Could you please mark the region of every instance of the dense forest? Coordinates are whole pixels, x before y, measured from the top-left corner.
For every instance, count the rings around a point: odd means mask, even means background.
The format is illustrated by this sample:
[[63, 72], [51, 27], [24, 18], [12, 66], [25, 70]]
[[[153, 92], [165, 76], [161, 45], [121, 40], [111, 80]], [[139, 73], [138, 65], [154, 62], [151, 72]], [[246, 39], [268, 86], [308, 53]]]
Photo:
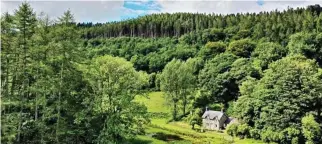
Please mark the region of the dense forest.
[[225, 131], [234, 137], [258, 139], [267, 142], [287, 144], [317, 144], [322, 142], [322, 8], [316, 4], [309, 7], [267, 12], [223, 15], [215, 14], [195, 14], [191, 13], [157, 14], [148, 15], [133, 19], [102, 24], [76, 23], [71, 11], [67, 11], [60, 17], [54, 20], [44, 13], [37, 14], [26, 1], [18, 7], [14, 14], [4, 13], [1, 18], [1, 142], [6, 143], [131, 143], [131, 138], [143, 133], [152, 116], [143, 104], [135, 101], [135, 97], [153, 91], [163, 91], [167, 105], [171, 110], [171, 121], [188, 120], [192, 126], [201, 125], [201, 116], [207, 107], [214, 110], [221, 110], [238, 119], [239, 123], [229, 125]]

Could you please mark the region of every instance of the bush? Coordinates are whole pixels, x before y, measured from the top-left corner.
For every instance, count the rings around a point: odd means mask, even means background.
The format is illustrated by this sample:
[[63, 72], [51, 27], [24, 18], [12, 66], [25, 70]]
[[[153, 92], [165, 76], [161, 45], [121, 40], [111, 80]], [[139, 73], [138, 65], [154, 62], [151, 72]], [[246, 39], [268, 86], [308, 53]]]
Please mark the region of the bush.
[[291, 144], [299, 144], [299, 138], [298, 137], [294, 137], [293, 139], [292, 137]]
[[294, 127], [289, 127], [285, 129], [281, 132], [281, 135], [285, 136], [281, 138], [281, 141], [285, 143], [290, 143], [295, 144], [299, 143], [299, 138], [301, 133], [300, 130]]
[[237, 131], [237, 136], [239, 136], [241, 138], [247, 137], [245, 138], [249, 137], [250, 133], [249, 135], [250, 128], [251, 127], [246, 124], [242, 124], [238, 126]]
[[311, 144], [319, 143], [321, 140], [321, 129], [319, 123], [316, 122], [314, 116], [311, 114], [308, 115], [302, 118], [301, 123], [302, 121], [302, 131], [304, 136], [306, 140], [306, 143], [313, 143]]
[[[260, 136], [263, 141], [266, 142], [273, 142], [286, 144], [295, 144], [304, 143], [302, 138], [300, 130], [295, 127], [288, 127], [288, 128], [281, 130], [277, 130], [270, 128], [267, 129], [262, 131]], [[256, 130], [254, 129], [249, 132], [254, 139], [257, 132], [259, 133], [259, 130]]]
[[257, 139], [260, 139], [260, 130], [256, 129], [252, 129], [249, 131], [251, 138]]
[[237, 131], [239, 124], [233, 123], [234, 124], [229, 124], [226, 129], [226, 133], [231, 136], [236, 136], [237, 135]]
[[269, 142], [278, 142], [280, 140], [279, 135], [279, 133], [271, 130], [272, 129], [268, 129], [268, 130], [262, 132], [261, 134], [261, 138], [263, 141], [268, 143]]

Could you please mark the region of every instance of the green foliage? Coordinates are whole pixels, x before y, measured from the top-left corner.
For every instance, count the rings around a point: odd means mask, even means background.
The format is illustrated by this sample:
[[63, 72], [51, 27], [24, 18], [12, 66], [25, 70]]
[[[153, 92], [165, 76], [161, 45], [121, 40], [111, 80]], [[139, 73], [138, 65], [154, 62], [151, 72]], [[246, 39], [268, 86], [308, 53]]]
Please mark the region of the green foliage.
[[209, 42], [199, 51], [199, 55], [205, 59], [210, 59], [215, 58], [213, 57], [221, 53], [225, 52], [226, 48], [226, 44], [225, 44], [222, 42]]
[[[212, 131], [200, 132], [200, 126], [196, 125], [195, 126], [195, 130], [191, 129], [191, 126], [188, 121], [191, 115], [187, 115], [189, 116], [183, 120], [187, 120], [187, 122], [185, 121], [167, 122], [169, 121], [165, 118], [152, 118], [151, 120], [151, 124], [146, 128], [145, 135], [140, 135], [137, 137], [144, 139], [148, 138], [153, 142], [151, 143], [155, 143], [160, 142], [156, 139], [150, 137], [153, 135], [158, 132], [162, 132], [162, 133], [180, 136], [180, 137], [185, 140], [181, 140], [177, 141], [178, 140], [170, 141], [173, 143], [190, 141], [192, 143], [210, 143], [217, 144], [218, 142], [221, 143], [233, 142], [237, 144], [245, 144], [252, 143], [257, 144], [262, 143], [261, 141], [250, 139], [236, 139], [223, 133], [218, 132], [216, 131]], [[151, 98], [144, 102], [147, 105], [148, 111], [152, 111], [159, 110], [160, 112], [166, 110], [164, 110], [166, 107], [158, 104], [163, 100], [164, 102], [164, 97], [162, 97], [161, 92], [153, 92], [149, 94], [149, 98]], [[137, 98], [141, 101], [143, 97], [135, 97]], [[158, 105], [158, 109], [154, 106]], [[155, 97], [157, 97], [157, 99], [152, 99]]]
[[313, 47], [314, 34], [312, 33], [298, 33], [290, 36], [290, 40], [288, 44], [288, 47], [291, 54], [312, 54], [314, 52]]
[[188, 118], [188, 120], [190, 124], [192, 127], [192, 129], [195, 129], [195, 125], [203, 126], [202, 125], [202, 120], [201, 116], [202, 114], [202, 110], [199, 108], [191, 112]]
[[252, 33], [250, 30], [242, 30], [238, 31], [236, 35], [234, 35], [232, 39], [236, 39], [236, 40], [240, 39], [244, 39], [250, 37]]
[[231, 124], [229, 124], [226, 129], [226, 133], [232, 136], [237, 136], [237, 132], [239, 125], [240, 124], [233, 123]]
[[300, 132], [299, 128], [294, 127], [290, 127], [285, 129], [281, 132], [284, 137], [281, 137], [281, 142], [286, 143], [298, 144], [299, 143], [301, 139], [300, 140], [301, 136], [301, 130]]
[[297, 33], [293, 35], [290, 36], [290, 41], [287, 46], [289, 50], [290, 54], [302, 54], [307, 57], [310, 58], [315, 59], [321, 66], [322, 59], [321, 55], [322, 53], [321, 44], [322, 36], [321, 34], [317, 35], [318, 34], [314, 33], [300, 32], [302, 33]]
[[[229, 116], [234, 117], [235, 113], [234, 115], [235, 103], [235, 101], [231, 101], [229, 102], [228, 103], [228, 107], [225, 111], [225, 113]], [[222, 105], [221, 109], [219, 111], [224, 108], [224, 105]]]
[[228, 73], [231, 68], [232, 63], [237, 59], [237, 57], [231, 54], [223, 53], [225, 54], [220, 54], [218, 55], [214, 58], [206, 63], [203, 69], [201, 70], [198, 78], [200, 87], [201, 87], [201, 97], [197, 98], [196, 105], [204, 106], [210, 103], [211, 102], [218, 103], [222, 102], [225, 103], [235, 98], [237, 89], [235, 84], [232, 84], [232, 79], [230, 79], [229, 74], [230, 73]]
[[200, 71], [204, 66], [204, 60], [200, 59], [202, 58], [196, 57], [198, 58], [190, 58], [186, 61], [186, 65], [191, 68], [192, 68], [193, 73], [194, 75], [198, 75]]
[[240, 58], [233, 62], [231, 66], [232, 67], [230, 71], [229, 70], [230, 76], [234, 78], [237, 84], [241, 84], [247, 77], [260, 78], [260, 75], [257, 69], [255, 69], [253, 65], [251, 63], [250, 59], [244, 58]]
[[143, 125], [148, 122], [147, 115], [147, 111], [146, 107], [133, 101], [136, 95], [140, 94], [140, 89], [144, 86], [148, 84], [148, 76], [144, 73], [135, 71], [132, 64], [124, 59], [110, 56], [104, 56], [102, 57], [98, 57], [92, 60], [89, 66], [81, 66], [85, 78], [89, 83], [92, 90], [93, 99], [87, 103], [90, 107], [89, 111], [93, 113], [90, 120], [85, 124], [90, 125], [95, 121], [97, 123], [95, 126], [91, 126], [92, 131], [96, 131], [100, 133], [92, 133], [91, 136], [98, 135], [98, 138], [94, 138], [96, 142], [101, 143], [118, 142], [124, 140], [124, 138], [131, 138], [135, 134], [143, 130]]
[[74, 23], [74, 17], [70, 10], [66, 10], [68, 11], [64, 12], [63, 16], [59, 18], [58, 19], [60, 24], [64, 24], [68, 25]]
[[172, 116], [173, 120], [177, 120], [178, 118], [178, 105], [179, 101], [182, 106], [182, 115], [186, 114], [187, 107], [191, 98], [190, 97], [194, 89], [195, 76], [192, 74], [196, 71], [187, 62], [183, 62], [179, 60], [174, 59], [169, 63], [167, 64], [162, 73], [160, 76], [160, 88], [165, 94], [167, 103], [172, 105], [172, 112], [173, 112]]
[[245, 81], [243, 82], [242, 83], [239, 87], [241, 95], [246, 96], [252, 95], [250, 94], [253, 92], [254, 88], [256, 85], [258, 81], [256, 79], [251, 77], [247, 77]]
[[[236, 112], [237, 116], [249, 125], [259, 129], [266, 129], [261, 133], [261, 138], [265, 141], [271, 141], [276, 142], [285, 141], [285, 139], [282, 135], [282, 131], [294, 125], [299, 125], [301, 122], [301, 116], [303, 117], [308, 112], [316, 112], [320, 113], [320, 106], [316, 107], [314, 100], [320, 101], [320, 96], [315, 92], [320, 91], [321, 83], [316, 76], [318, 73], [318, 67], [314, 61], [304, 58], [306, 57], [295, 55], [297, 56], [290, 56], [277, 61], [271, 64], [268, 69], [264, 74], [263, 78], [258, 81], [247, 81], [242, 85], [241, 90], [243, 95], [238, 99], [236, 107], [240, 108]], [[286, 141], [296, 141], [296, 135], [290, 134], [290, 138]]]
[[[134, 19], [130, 19], [118, 22], [101, 23], [97, 24], [89, 23], [79, 23], [78, 26], [84, 29], [83, 37], [87, 39], [96, 38], [98, 37], [105, 38], [126, 36], [135, 37], [178, 37], [184, 35], [183, 41], [194, 44], [200, 42], [216, 41], [219, 39], [223, 40], [227, 38], [233, 38], [237, 39], [251, 37], [255, 39], [259, 39], [263, 37], [266, 37], [273, 41], [280, 42], [286, 42], [285, 38], [286, 38], [291, 34], [296, 32], [305, 31], [311, 32], [315, 30], [321, 31], [321, 8], [318, 4], [314, 10], [310, 10], [309, 8], [291, 8], [284, 11], [278, 11], [264, 12], [256, 14], [252, 13], [223, 15], [212, 13], [214, 14], [188, 13], [184, 13], [166, 14], [168, 13], [155, 14], [144, 16]], [[203, 31], [210, 28], [215, 30]]]
[[251, 53], [255, 48], [256, 46], [254, 42], [253, 42], [249, 39], [244, 39], [240, 40], [234, 41], [230, 43], [228, 48], [227, 51], [232, 53], [237, 56], [244, 57], [250, 57]]
[[264, 131], [261, 133], [261, 139], [265, 142], [278, 142], [279, 140], [279, 133], [275, 131], [270, 130], [272, 129], [268, 129]]
[[239, 136], [241, 138], [245, 138], [246, 136], [246, 138], [250, 136], [250, 127], [246, 124], [240, 124], [239, 126], [238, 124], [237, 132], [237, 136]]
[[319, 143], [321, 140], [321, 129], [319, 123], [316, 122], [314, 116], [311, 114], [308, 115], [302, 118], [301, 122], [302, 124], [302, 128], [303, 134], [306, 140], [306, 143], [308, 144], [312, 144]]
[[287, 52], [287, 49], [276, 43], [269, 42], [265, 42], [257, 45], [257, 46], [251, 56], [255, 58], [254, 63], [255, 66], [261, 68], [259, 69], [263, 70], [267, 69], [269, 64], [277, 60], [282, 58], [282, 57], [286, 56]]
[[[160, 118], [165, 122], [171, 108], [173, 120], [186, 119], [197, 129], [201, 123], [202, 110], [207, 106], [217, 110], [224, 109], [228, 115], [236, 117], [242, 123], [227, 127], [227, 133], [241, 137], [251, 137], [269, 142], [284, 143], [317, 143], [321, 142], [322, 98], [322, 60], [321, 7], [318, 5], [281, 11], [264, 12], [256, 14], [231, 14], [227, 15], [179, 13], [171, 14], [154, 14], [132, 19], [104, 24], [80, 23], [76, 24], [73, 15], [69, 10], [56, 20], [51, 20], [48, 15], [43, 14], [37, 15], [27, 2], [23, 2], [13, 14], [3, 13], [1, 20], [1, 142], [6, 143], [126, 143], [138, 134], [143, 134], [149, 117]], [[221, 137], [219, 133], [207, 133], [201, 134], [191, 128], [189, 124], [178, 122], [168, 124], [162, 123], [162, 127], [178, 134], [192, 142], [201, 143], [211, 142], [215, 140], [222, 142], [234, 142]], [[160, 90], [165, 93], [164, 100], [161, 92], [152, 93], [158, 97], [146, 96], [143, 91]], [[184, 126], [184, 128], [174, 127], [175, 124]], [[171, 104], [170, 108], [163, 103]]]
[[257, 139], [261, 139], [260, 138], [261, 135], [259, 134], [261, 134], [260, 131], [261, 130], [255, 129], [250, 129], [249, 133], [251, 138]]

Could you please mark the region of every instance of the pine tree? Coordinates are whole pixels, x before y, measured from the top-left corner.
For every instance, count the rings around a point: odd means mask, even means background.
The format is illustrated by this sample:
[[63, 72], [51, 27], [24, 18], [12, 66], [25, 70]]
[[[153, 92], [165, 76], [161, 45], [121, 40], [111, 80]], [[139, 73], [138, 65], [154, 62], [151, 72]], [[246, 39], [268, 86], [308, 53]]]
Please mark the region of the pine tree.
[[15, 96], [16, 95], [15, 84], [13, 80], [14, 74], [15, 76], [15, 71], [16, 67], [15, 62], [17, 54], [15, 52], [17, 48], [15, 44], [16, 33], [14, 30], [14, 25], [13, 23], [14, 17], [8, 13], [4, 13], [3, 17], [1, 17], [1, 74], [1, 111], [1, 141], [10, 143], [14, 141], [14, 139], [18, 132], [16, 128], [19, 119], [17, 119], [18, 115], [15, 112], [15, 108], [17, 105], [18, 101]]
[[[17, 43], [18, 48], [16, 54], [18, 55], [17, 58], [16, 65], [18, 65], [16, 71], [18, 74], [14, 76], [15, 84], [19, 84], [21, 85], [15, 88], [18, 89], [19, 103], [20, 101], [19, 108], [20, 106], [19, 119], [18, 132], [17, 141], [21, 143], [24, 134], [22, 130], [23, 124], [27, 122], [30, 118], [29, 112], [23, 112], [24, 109], [30, 109], [29, 104], [30, 100], [32, 99], [31, 95], [29, 91], [29, 87], [31, 83], [30, 79], [30, 71], [29, 67], [30, 59], [30, 50], [32, 49], [33, 43], [32, 37], [35, 31], [36, 23], [36, 18], [35, 14], [33, 10], [28, 3], [25, 2], [21, 4], [18, 10], [15, 11], [15, 20], [14, 22], [17, 30], [19, 30], [17, 34]], [[22, 71], [17, 72], [19, 68]]]

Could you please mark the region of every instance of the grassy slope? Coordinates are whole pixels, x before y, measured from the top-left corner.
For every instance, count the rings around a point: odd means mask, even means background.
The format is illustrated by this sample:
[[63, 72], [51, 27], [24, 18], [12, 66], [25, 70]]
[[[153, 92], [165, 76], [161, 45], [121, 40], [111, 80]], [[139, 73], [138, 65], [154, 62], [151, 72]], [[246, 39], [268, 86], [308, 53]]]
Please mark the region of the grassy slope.
[[148, 97], [144, 96], [137, 96], [135, 100], [141, 102], [147, 106], [148, 110], [148, 112], [157, 112], [170, 113], [170, 109], [168, 109], [168, 107], [165, 103], [165, 101], [162, 95], [162, 92], [153, 92], [149, 93]]
[[[224, 133], [209, 131], [202, 133], [196, 131], [191, 129], [190, 125], [184, 122], [175, 122], [167, 123], [167, 119], [163, 118], [151, 118], [151, 124], [147, 127], [146, 131], [147, 135], [139, 135], [134, 143], [150, 143], [154, 144], [175, 143], [180, 143], [184, 144], [193, 143], [199, 143], [220, 144], [224, 143], [249, 144], [254, 143], [258, 144], [263, 142], [250, 139], [245, 139], [241, 140], [237, 138], [233, 138]], [[165, 101], [163, 97], [161, 92], [153, 92], [148, 95], [148, 97], [138, 96], [135, 100], [141, 102], [147, 106], [149, 112], [158, 113], [170, 113], [170, 111], [165, 104]], [[159, 132], [168, 135], [175, 135], [181, 138], [179, 140], [175, 140], [168, 142], [156, 139], [148, 135]]]

